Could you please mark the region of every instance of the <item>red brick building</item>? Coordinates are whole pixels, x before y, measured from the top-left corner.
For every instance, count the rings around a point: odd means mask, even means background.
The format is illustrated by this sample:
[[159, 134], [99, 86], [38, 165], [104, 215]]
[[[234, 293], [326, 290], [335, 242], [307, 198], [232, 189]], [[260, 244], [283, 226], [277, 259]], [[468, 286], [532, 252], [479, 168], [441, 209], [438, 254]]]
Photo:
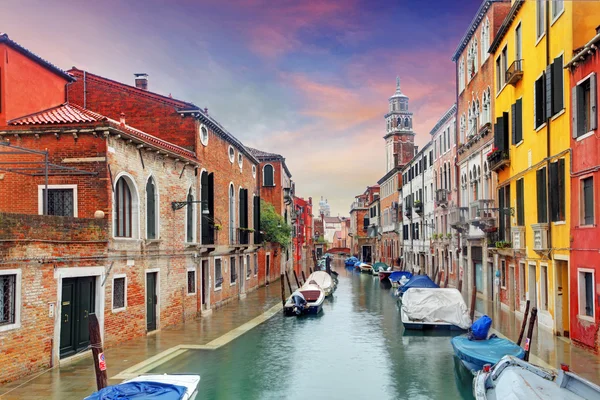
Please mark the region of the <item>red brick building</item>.
[[366, 262], [374, 262], [375, 252], [377, 251], [376, 244], [377, 246], [376, 238], [370, 238], [368, 235], [368, 230], [370, 223], [370, 214], [369, 205], [373, 203], [379, 196], [380, 189], [378, 185], [368, 186], [364, 193], [355, 197], [355, 201], [352, 203], [350, 211], [350, 223], [349, 236], [351, 240], [350, 248], [353, 255]]
[[[251, 148], [247, 148], [260, 163], [258, 167], [258, 183], [262, 199], [268, 203], [272, 204], [277, 212], [283, 217], [286, 224], [291, 224], [292, 219], [294, 188], [291, 174], [285, 162], [285, 158], [278, 154], [270, 153]], [[279, 245], [274, 243], [268, 243], [265, 247], [260, 249], [258, 254], [259, 264], [259, 282], [263, 283], [275, 281], [286, 271], [291, 271], [294, 265], [293, 242], [287, 248], [283, 248]]]
[[147, 91], [147, 82], [141, 77], [138, 88], [75, 69], [67, 74], [2, 35], [0, 39], [0, 140], [4, 151], [0, 188], [1, 238], [0, 273], [5, 301], [0, 320], [2, 383], [55, 364], [88, 348], [87, 319], [90, 314], [97, 314], [105, 346], [110, 346], [170, 325], [182, 323], [258, 286], [257, 235], [252, 235], [259, 222], [257, 172], [258, 160], [220, 124], [197, 106]]
[[313, 217], [312, 210], [312, 199], [310, 196], [308, 201], [300, 197], [294, 196], [294, 206], [295, 210], [294, 215], [295, 220], [294, 225], [293, 243], [294, 249], [294, 270], [299, 274], [303, 271], [308, 272], [309, 265], [312, 268], [312, 252], [314, 248]]
[[599, 351], [600, 303], [600, 254], [598, 248], [598, 239], [600, 232], [597, 221], [600, 215], [600, 209], [596, 203], [600, 178], [600, 140], [598, 136], [598, 77], [600, 73], [600, 55], [598, 51], [600, 40], [600, 28], [596, 33], [590, 32], [593, 37], [584, 47], [575, 50], [571, 61], [566, 64], [571, 74], [571, 103], [573, 114], [571, 142], [572, 154], [571, 187], [571, 242], [569, 284], [570, 314], [570, 338], [576, 343]]

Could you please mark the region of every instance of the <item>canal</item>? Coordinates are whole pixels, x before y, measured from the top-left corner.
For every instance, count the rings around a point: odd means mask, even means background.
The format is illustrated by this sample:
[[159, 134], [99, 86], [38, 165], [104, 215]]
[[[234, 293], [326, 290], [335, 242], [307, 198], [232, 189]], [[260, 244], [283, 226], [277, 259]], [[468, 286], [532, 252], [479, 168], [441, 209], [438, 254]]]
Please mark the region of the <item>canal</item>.
[[339, 285], [332, 299], [326, 299], [323, 311], [319, 316], [298, 318], [278, 315], [217, 350], [191, 350], [154, 368], [153, 373], [200, 373], [199, 399], [447, 399], [472, 399], [470, 373], [454, 360], [450, 337], [404, 331], [396, 300], [388, 283], [380, 283], [379, 278], [338, 267]]

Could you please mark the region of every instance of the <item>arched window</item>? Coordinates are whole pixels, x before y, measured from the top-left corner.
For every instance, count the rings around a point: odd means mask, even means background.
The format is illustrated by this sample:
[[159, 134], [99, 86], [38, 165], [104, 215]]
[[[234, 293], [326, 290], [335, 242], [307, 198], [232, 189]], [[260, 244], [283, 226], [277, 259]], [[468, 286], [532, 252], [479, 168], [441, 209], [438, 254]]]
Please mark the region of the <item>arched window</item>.
[[188, 192], [187, 198], [186, 215], [186, 242], [193, 243], [195, 238], [195, 205], [193, 202], [194, 200], [193, 191], [191, 187]]
[[397, 126], [400, 127], [401, 127], [401, 119], [399, 116], [397, 119]]
[[147, 181], [146, 188], [146, 237], [151, 240], [157, 238], [158, 226], [158, 211], [157, 207], [158, 203], [157, 195], [158, 195], [154, 180], [151, 176]]
[[478, 70], [478, 60], [479, 62], [478, 53], [477, 39], [474, 39], [472, 46], [472, 52], [473, 72], [473, 76]]
[[115, 199], [114, 222], [114, 237], [123, 237], [134, 238], [138, 236], [138, 196], [132, 181], [129, 177], [123, 176], [117, 180], [115, 187]]
[[230, 184], [229, 193], [229, 235], [230, 243], [235, 243], [235, 193], [233, 184]]
[[460, 133], [461, 141], [462, 143], [466, 142], [465, 138], [466, 130], [466, 119], [464, 113], [463, 114], [460, 119]]
[[463, 91], [465, 87], [465, 71], [464, 60], [462, 57], [459, 63], [458, 73], [458, 77], [459, 93]]
[[404, 127], [408, 129], [409, 127], [409, 119], [407, 118], [406, 117]]
[[263, 186], [271, 186], [269, 187], [275, 186], [274, 181], [274, 170], [272, 165], [268, 164], [263, 167]]
[[479, 126], [480, 106], [479, 100], [480, 99], [476, 99], [475, 102], [475, 114], [474, 116], [475, 120], [475, 124], [476, 130]]

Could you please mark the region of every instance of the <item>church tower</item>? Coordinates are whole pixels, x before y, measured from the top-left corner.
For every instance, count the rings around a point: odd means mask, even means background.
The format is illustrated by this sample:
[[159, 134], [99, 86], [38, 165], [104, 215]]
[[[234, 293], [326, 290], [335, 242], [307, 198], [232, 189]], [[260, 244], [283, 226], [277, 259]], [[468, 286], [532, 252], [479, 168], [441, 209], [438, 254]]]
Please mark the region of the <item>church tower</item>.
[[409, 110], [409, 98], [401, 92], [400, 85], [400, 80], [398, 76], [396, 79], [396, 91], [389, 99], [389, 112], [385, 115], [386, 123], [386, 134], [384, 138], [386, 141], [386, 170], [388, 172], [398, 166], [402, 166], [406, 164], [413, 158], [415, 149], [414, 143], [413, 120], [412, 122], [413, 114]]

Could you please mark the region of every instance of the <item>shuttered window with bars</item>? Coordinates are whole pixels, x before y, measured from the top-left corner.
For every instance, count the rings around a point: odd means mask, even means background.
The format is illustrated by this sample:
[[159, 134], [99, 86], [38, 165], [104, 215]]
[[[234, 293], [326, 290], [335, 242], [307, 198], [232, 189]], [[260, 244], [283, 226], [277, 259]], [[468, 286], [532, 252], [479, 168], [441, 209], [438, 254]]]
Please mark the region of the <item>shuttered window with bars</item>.
[[540, 169], [536, 171], [537, 194], [537, 211], [538, 223], [548, 223], [547, 214], [547, 188], [546, 167]]
[[549, 173], [550, 188], [553, 188], [550, 192], [551, 222], [565, 221], [565, 159], [560, 159], [550, 164]]

